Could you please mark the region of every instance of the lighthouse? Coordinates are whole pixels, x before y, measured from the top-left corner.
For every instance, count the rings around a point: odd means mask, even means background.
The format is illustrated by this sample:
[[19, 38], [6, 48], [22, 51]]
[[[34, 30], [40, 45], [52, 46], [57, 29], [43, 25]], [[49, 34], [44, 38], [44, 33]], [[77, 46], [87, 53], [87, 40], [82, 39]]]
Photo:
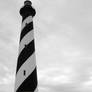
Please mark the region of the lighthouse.
[[36, 12], [34, 8], [33, 9], [31, 1], [27, 0], [24, 2], [24, 6], [20, 9], [20, 14], [22, 17], [22, 24], [20, 37], [19, 46], [19, 50], [17, 62], [16, 74], [15, 83], [15, 87], [14, 92], [38, 92], [37, 85], [38, 84], [37, 81], [37, 68], [36, 63], [35, 48], [34, 32], [33, 23], [33, 17], [35, 16]]

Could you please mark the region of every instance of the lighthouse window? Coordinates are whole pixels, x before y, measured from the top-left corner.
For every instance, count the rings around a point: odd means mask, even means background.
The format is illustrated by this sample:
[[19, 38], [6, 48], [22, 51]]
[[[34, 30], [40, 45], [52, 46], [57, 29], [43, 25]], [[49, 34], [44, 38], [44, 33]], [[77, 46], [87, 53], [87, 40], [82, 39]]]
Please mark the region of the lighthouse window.
[[23, 74], [24, 72], [24, 77], [26, 75], [26, 71], [24, 70]]

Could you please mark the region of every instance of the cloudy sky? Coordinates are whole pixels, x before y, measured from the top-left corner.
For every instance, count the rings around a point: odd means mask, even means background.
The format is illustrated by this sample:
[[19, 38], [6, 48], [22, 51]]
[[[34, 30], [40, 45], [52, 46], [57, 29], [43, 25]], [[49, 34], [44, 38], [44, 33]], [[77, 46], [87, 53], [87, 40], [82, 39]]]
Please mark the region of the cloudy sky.
[[[32, 0], [32, 1], [37, 13], [34, 19], [34, 24], [35, 42], [36, 54], [36, 58], [38, 69], [38, 80], [39, 84], [38, 89], [39, 87], [39, 92], [92, 92], [92, 0]], [[21, 30], [21, 17], [19, 14], [19, 10], [23, 5], [24, 0], [0, 0], [0, 92], [14, 92], [14, 87], [15, 73], [17, 61], [18, 53], [20, 30]]]

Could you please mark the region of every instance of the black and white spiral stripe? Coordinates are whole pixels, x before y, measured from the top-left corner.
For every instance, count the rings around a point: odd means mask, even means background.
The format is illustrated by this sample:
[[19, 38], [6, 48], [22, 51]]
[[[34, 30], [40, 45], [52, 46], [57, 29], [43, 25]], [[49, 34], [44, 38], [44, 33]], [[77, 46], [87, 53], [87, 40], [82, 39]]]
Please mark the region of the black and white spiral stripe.
[[20, 37], [19, 53], [17, 65], [16, 74], [15, 88], [15, 92], [38, 92], [37, 87], [37, 75], [36, 62], [35, 51], [34, 36], [33, 27], [33, 23], [32, 16], [28, 16], [27, 19], [26, 17], [24, 21], [23, 19], [22, 25], [22, 29]]

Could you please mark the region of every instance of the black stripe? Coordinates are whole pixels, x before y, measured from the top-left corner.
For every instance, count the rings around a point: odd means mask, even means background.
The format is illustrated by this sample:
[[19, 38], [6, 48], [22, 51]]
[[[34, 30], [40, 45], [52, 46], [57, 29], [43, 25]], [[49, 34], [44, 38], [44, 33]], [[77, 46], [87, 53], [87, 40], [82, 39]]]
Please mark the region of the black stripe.
[[16, 92], [34, 92], [37, 86], [37, 72], [36, 67], [33, 72], [29, 75], [27, 79], [24, 80], [24, 81], [17, 90]]
[[22, 18], [22, 23], [27, 17], [32, 16], [32, 18], [34, 17], [30, 14], [28, 15], [27, 15], [23, 17]]
[[33, 53], [35, 51], [34, 40], [33, 40], [27, 45], [25, 45], [25, 47], [21, 52], [18, 58], [17, 68], [16, 73], [17, 73], [19, 69], [22, 65]]
[[22, 31], [20, 37], [20, 42], [24, 36], [30, 31], [32, 31], [33, 27], [33, 22], [31, 22], [25, 26]]
[[28, 16], [24, 16], [22, 19], [22, 22], [28, 17], [31, 15], [26, 15]]

